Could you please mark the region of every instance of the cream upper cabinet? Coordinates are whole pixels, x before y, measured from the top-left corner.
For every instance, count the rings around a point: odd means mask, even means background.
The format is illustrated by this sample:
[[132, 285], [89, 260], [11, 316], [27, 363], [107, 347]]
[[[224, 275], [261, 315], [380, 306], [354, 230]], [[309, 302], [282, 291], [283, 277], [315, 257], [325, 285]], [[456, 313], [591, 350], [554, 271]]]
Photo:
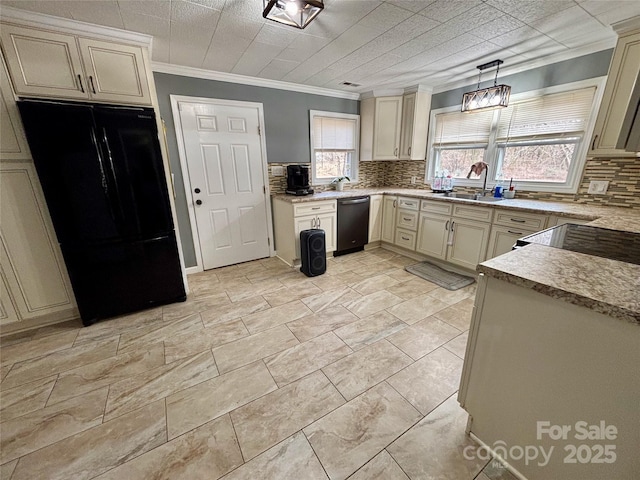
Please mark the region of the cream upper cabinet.
[[368, 98], [361, 101], [361, 110], [360, 159], [364, 161], [371, 160], [398, 160], [400, 151], [400, 138], [402, 118], [402, 96], [394, 96], [392, 97], [384, 97]]
[[369, 243], [376, 242], [381, 240], [382, 222], [382, 207], [383, 195], [371, 195], [370, 198], [369, 223], [369, 232], [368, 239]]
[[82, 57], [88, 78], [88, 88], [92, 99], [106, 101], [151, 104], [148, 81], [145, 68], [142, 47], [122, 45], [93, 39], [79, 38], [78, 40]]
[[401, 137], [400, 159], [407, 160], [424, 160], [426, 157], [426, 152], [429, 114], [431, 101], [431, 94], [426, 92], [420, 91], [403, 95]]
[[133, 46], [79, 37], [70, 34], [58, 33], [3, 23], [0, 34], [9, 72], [16, 92], [20, 96], [27, 96], [52, 98], [78, 99], [133, 104], [151, 104], [148, 81], [142, 47]]
[[374, 141], [373, 148], [373, 160], [392, 160], [399, 159], [400, 139], [402, 116], [402, 97], [399, 96], [395, 97], [380, 97], [375, 99]]
[[8, 67], [17, 95], [55, 97], [77, 99], [88, 99], [89, 95], [86, 88], [80, 55], [74, 35], [56, 33], [2, 23], [0, 30], [0, 35]]
[[31, 158], [18, 110], [13, 95], [7, 73], [3, 61], [0, 67], [0, 160], [30, 160]]
[[640, 74], [640, 27], [620, 35], [613, 55], [598, 117], [595, 125], [594, 134], [588, 156], [592, 157], [599, 156], [631, 156], [635, 154], [616, 148], [626, 114], [635, 86]]
[[[57, 314], [59, 318], [73, 318], [78, 313], [74, 310], [75, 302], [66, 271], [34, 168], [30, 163], [15, 163], [3, 162], [0, 166], [0, 260], [1, 273], [17, 311], [17, 317], [22, 320]], [[3, 297], [3, 310], [7, 310], [8, 304]]]

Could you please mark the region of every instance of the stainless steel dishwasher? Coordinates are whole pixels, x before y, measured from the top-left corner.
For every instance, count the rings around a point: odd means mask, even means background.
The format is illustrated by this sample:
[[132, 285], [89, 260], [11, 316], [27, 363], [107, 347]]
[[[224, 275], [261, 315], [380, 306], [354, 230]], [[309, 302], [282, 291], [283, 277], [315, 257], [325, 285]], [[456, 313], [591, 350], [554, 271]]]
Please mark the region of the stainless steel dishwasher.
[[369, 196], [361, 196], [341, 199], [337, 200], [337, 248], [333, 255], [336, 256], [363, 250], [365, 245], [368, 241], [369, 217], [369, 211], [370, 201]]

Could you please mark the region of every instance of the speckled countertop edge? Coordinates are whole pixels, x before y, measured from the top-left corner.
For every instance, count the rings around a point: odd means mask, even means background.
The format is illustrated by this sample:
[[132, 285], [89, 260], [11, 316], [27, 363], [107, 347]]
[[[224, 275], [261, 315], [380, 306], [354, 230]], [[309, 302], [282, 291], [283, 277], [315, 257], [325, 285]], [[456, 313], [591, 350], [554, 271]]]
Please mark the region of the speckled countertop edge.
[[[542, 293], [604, 314], [640, 325], [640, 265], [622, 262], [565, 250], [534, 244], [525, 247], [483, 262], [478, 266], [477, 271], [498, 279]], [[603, 283], [602, 278], [608, 280]]]

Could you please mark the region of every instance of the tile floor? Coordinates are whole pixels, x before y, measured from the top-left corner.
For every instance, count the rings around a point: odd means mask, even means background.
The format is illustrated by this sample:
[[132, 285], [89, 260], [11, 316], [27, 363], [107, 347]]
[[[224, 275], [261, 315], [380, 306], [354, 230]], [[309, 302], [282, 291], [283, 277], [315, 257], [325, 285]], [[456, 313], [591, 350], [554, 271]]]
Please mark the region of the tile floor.
[[191, 292], [188, 301], [109, 320], [83, 329], [73, 322], [3, 338], [0, 354], [0, 478], [4, 480], [65, 479], [334, 479], [514, 479], [494, 462], [464, 460], [461, 450], [472, 443], [464, 434], [466, 415], [456, 400], [474, 296], [474, 284], [453, 293], [405, 272], [403, 267], [416, 262], [381, 248], [328, 260], [327, 274], [312, 279], [274, 258], [219, 269], [189, 276]]

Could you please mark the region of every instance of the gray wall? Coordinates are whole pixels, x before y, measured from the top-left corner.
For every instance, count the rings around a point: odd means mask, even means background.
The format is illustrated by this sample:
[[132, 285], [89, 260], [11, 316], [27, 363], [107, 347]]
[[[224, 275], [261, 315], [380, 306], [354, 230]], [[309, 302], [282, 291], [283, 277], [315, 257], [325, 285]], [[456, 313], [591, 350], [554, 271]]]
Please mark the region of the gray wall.
[[[503, 83], [512, 86], [511, 95], [529, 91], [578, 81], [607, 75], [613, 49], [606, 50], [556, 63], [511, 75], [498, 77], [498, 84]], [[433, 95], [431, 105], [432, 110], [461, 104], [463, 93], [476, 89], [477, 83], [471, 85], [443, 92]], [[492, 85], [496, 70], [483, 74], [483, 79], [488, 80], [481, 83], [482, 88]]]
[[186, 267], [196, 266], [196, 259], [181, 168], [169, 95], [178, 95], [263, 103], [265, 122], [265, 136], [268, 162], [284, 163], [288, 162], [305, 163], [310, 162], [309, 125], [309, 110], [320, 110], [355, 114], [359, 114], [359, 101], [336, 98], [282, 90], [166, 74], [155, 72], [154, 76], [158, 97], [160, 113], [166, 124], [167, 130], [167, 138], [171, 167], [175, 180], [177, 217]]

